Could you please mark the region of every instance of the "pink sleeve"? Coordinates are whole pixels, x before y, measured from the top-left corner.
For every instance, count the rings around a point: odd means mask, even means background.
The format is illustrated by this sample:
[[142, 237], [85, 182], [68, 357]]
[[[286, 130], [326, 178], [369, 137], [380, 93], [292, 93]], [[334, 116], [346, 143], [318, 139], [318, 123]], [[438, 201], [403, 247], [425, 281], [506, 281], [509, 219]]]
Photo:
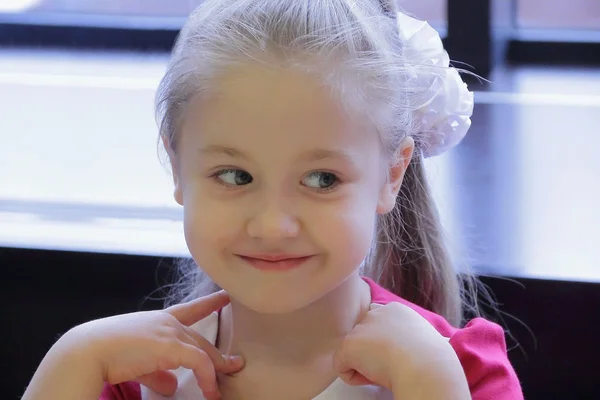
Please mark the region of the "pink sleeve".
[[465, 372], [473, 400], [523, 400], [523, 395], [520, 383], [516, 374], [508, 359], [504, 333], [503, 329], [498, 325], [481, 318], [476, 318], [468, 323], [464, 328], [456, 331], [450, 339], [450, 343], [456, 352]]
[[125, 382], [115, 385], [105, 384], [102, 392], [100, 396], [99, 400], [141, 400], [141, 390], [140, 385], [136, 382]]

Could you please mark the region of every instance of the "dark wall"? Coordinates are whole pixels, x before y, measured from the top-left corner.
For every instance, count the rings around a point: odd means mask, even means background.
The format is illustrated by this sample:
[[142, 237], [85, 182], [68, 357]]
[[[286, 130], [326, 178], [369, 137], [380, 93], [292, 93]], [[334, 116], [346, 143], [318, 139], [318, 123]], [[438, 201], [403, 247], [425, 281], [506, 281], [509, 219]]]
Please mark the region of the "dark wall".
[[[148, 257], [6, 249], [0, 249], [2, 312], [0, 320], [1, 333], [2, 399], [18, 399], [45, 353], [59, 336], [73, 326], [85, 321], [114, 314], [161, 307], [161, 301], [145, 299], [159, 286], [167, 282], [170, 278], [172, 260]], [[600, 335], [600, 284], [564, 282], [545, 280], [521, 280], [517, 282], [499, 278], [487, 278], [483, 281], [492, 289], [501, 304], [501, 311], [512, 315], [505, 317], [505, 324], [519, 343], [515, 348], [515, 341], [509, 340], [511, 359], [522, 381], [527, 399], [592, 399], [598, 385], [596, 381], [600, 376], [600, 347], [598, 342]], [[527, 325], [531, 333], [522, 325]]]

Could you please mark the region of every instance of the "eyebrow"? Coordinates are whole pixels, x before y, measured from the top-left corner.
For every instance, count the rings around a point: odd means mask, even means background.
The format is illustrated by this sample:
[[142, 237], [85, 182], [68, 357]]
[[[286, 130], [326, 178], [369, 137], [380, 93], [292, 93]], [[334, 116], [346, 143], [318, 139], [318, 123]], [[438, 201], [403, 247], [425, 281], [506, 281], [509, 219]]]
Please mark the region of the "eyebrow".
[[[341, 150], [336, 150], [320, 148], [315, 148], [302, 153], [298, 160], [301, 160], [311, 162], [329, 160], [341, 160], [353, 164], [353, 157], [349, 152]], [[214, 156], [223, 155], [232, 158], [237, 158], [246, 160], [250, 160], [250, 157], [242, 151], [228, 146], [218, 145], [209, 145], [198, 149], [199, 153], [206, 156]]]
[[352, 157], [350, 153], [346, 151], [341, 150], [337, 150], [325, 149], [318, 148], [306, 152], [300, 157], [302, 160], [311, 161], [337, 160], [341, 160], [352, 164]]
[[203, 155], [208, 156], [212, 155], [214, 156], [219, 155], [223, 155], [227, 156], [231, 158], [240, 158], [245, 160], [249, 160], [249, 157], [243, 152], [237, 149], [231, 147], [218, 145], [210, 145], [198, 149], [199, 153]]

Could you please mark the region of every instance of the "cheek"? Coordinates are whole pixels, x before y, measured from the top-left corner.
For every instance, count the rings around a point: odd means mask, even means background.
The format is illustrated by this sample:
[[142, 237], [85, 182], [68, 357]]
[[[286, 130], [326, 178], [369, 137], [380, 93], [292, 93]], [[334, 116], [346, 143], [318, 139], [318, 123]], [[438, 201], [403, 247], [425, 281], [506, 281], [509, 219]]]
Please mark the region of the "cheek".
[[188, 192], [184, 199], [184, 227], [185, 239], [192, 255], [201, 266], [201, 259], [211, 258], [217, 253], [230, 246], [235, 239], [238, 233], [237, 227], [239, 220], [235, 213], [235, 208], [226, 206], [223, 202], [219, 202]]
[[362, 262], [368, 253], [372, 243], [375, 225], [375, 221], [376, 199], [363, 196], [358, 196], [349, 199], [333, 207], [329, 211], [328, 216], [321, 215], [319, 219], [319, 226], [320, 236], [332, 253], [333, 256], [340, 260], [356, 265]]
[[344, 258], [354, 262], [361, 263], [367, 255], [372, 244], [375, 222], [375, 218], [374, 214], [366, 213], [364, 211], [360, 213], [354, 213], [342, 216], [340, 223], [342, 226], [337, 235], [333, 236], [337, 242], [336, 244]]

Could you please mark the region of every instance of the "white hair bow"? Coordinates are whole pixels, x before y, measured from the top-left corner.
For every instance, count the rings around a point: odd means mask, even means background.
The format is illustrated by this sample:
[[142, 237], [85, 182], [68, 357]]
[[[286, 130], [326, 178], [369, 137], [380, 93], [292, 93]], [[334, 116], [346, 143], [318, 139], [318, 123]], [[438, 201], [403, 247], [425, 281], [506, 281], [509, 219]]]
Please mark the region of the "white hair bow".
[[450, 66], [449, 57], [443, 46], [440, 36], [427, 22], [417, 20], [402, 13], [397, 13], [397, 18], [400, 35], [405, 45], [405, 56], [408, 66], [414, 71], [414, 78], [418, 79], [419, 87], [428, 87], [426, 101], [416, 109], [416, 127], [420, 134], [424, 135], [423, 146], [423, 152], [425, 157], [436, 156], [455, 146], [462, 141], [471, 125], [471, 116], [473, 112], [474, 96], [469, 90], [456, 69]]

